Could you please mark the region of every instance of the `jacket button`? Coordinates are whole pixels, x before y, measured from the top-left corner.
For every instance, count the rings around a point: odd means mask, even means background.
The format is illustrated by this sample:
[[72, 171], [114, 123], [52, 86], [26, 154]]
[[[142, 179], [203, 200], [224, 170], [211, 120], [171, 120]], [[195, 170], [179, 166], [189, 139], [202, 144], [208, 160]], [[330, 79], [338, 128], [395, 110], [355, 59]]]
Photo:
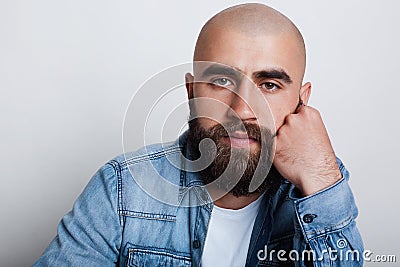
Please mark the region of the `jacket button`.
[[303, 217], [303, 222], [308, 223], [314, 222], [313, 221], [315, 217], [316, 219], [317, 215], [313, 214], [305, 214]]
[[200, 241], [198, 240], [194, 240], [193, 242], [193, 246], [195, 249], [200, 248]]

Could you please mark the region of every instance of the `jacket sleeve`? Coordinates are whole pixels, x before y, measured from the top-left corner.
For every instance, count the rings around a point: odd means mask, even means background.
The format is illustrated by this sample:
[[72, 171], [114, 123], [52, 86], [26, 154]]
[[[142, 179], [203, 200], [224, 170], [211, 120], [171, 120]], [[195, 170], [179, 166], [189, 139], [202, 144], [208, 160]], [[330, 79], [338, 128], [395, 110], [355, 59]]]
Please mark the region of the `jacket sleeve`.
[[301, 251], [300, 260], [296, 266], [363, 266], [363, 244], [361, 236], [356, 226], [356, 219], [358, 212], [353, 195], [348, 183], [349, 178], [349, 174], [341, 161], [337, 159], [338, 164], [343, 178], [333, 185], [313, 195], [299, 199], [297, 190], [293, 187], [290, 193], [291, 198], [294, 199], [294, 204], [296, 213], [294, 247], [295, 251]]
[[42, 255], [33, 266], [116, 266], [119, 254], [119, 250], [121, 242], [121, 226], [117, 210], [117, 184], [116, 173], [112, 165], [106, 164], [94, 175], [82, 193], [74, 203], [73, 210], [64, 216], [58, 226], [58, 234], [50, 244]]

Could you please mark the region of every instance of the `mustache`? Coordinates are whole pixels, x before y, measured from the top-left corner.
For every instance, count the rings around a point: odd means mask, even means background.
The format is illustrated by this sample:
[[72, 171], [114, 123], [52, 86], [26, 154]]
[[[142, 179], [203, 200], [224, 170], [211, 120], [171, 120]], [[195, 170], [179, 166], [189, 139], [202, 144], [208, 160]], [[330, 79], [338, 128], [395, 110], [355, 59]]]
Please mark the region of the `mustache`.
[[230, 121], [232, 122], [220, 123], [216, 124], [208, 130], [209, 134], [216, 139], [219, 139], [223, 137], [228, 137], [238, 131], [245, 132], [248, 138], [253, 139], [258, 142], [262, 142], [262, 136], [272, 138], [276, 136], [271, 133], [271, 130], [254, 123], [244, 122], [239, 122]]

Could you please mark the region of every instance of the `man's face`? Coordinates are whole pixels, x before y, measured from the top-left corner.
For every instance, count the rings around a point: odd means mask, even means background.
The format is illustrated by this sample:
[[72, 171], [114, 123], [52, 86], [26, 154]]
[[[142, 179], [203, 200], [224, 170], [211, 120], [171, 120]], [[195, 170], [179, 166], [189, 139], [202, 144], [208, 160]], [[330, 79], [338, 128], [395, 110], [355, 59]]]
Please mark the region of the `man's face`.
[[[214, 120], [203, 118], [199, 120], [204, 128], [208, 129], [215, 125], [216, 121], [223, 122], [238, 118], [245, 122], [254, 122], [258, 120], [262, 123], [262, 117], [267, 112], [265, 102], [258, 99], [261, 95], [268, 102], [277, 130], [283, 124], [285, 116], [295, 111], [298, 103], [301, 86], [303, 71], [303, 60], [296, 43], [293, 37], [287, 34], [277, 35], [251, 36], [239, 32], [214, 29], [209, 35], [214, 37], [205, 46], [201, 55], [201, 61], [215, 62], [227, 66], [248, 77], [248, 80], [233, 88], [229, 84], [236, 81], [224, 73], [216, 73], [215, 78], [220, 78], [217, 83], [228, 88], [224, 90], [218, 90], [206, 83], [194, 83], [188, 97], [195, 98], [209, 98], [225, 104], [224, 111], [221, 104], [213, 115]], [[195, 107], [197, 114], [211, 114], [209, 102], [203, 105], [199, 103]], [[194, 66], [194, 81], [201, 81], [205, 67], [197, 68]], [[256, 87], [259, 92], [255, 92]]]
[[[250, 150], [250, 160], [258, 161], [260, 155], [261, 141], [246, 134], [246, 128], [254, 126], [270, 130], [271, 135], [275, 133], [284, 122], [285, 116], [294, 112], [299, 102], [299, 96], [306, 102], [309, 95], [309, 90], [307, 86], [301, 86], [304, 62], [301, 54], [293, 37], [284, 34], [278, 35], [250, 36], [240, 32], [211, 29], [215, 32], [207, 33], [213, 37], [205, 46], [201, 53], [200, 59], [205, 62], [194, 63], [194, 76], [187, 75], [189, 98], [202, 101], [195, 101], [190, 105], [192, 118], [194, 114], [198, 119], [191, 125], [199, 127], [206, 131], [213, 131], [221, 125], [242, 123], [245, 127], [235, 127], [229, 134], [229, 138], [225, 135], [216, 135], [219, 140], [214, 140], [218, 146], [224, 147], [228, 146], [236, 151]], [[221, 165], [215, 168], [220, 169]]]

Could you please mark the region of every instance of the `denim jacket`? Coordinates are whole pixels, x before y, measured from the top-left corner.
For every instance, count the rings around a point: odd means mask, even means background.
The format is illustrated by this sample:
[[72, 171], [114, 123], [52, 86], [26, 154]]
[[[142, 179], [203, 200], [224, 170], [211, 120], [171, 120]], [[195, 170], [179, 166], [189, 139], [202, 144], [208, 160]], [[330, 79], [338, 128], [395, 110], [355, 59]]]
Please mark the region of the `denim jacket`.
[[[185, 134], [176, 141], [168, 144], [151, 145], [132, 153], [123, 154], [105, 164], [92, 178], [74, 204], [72, 211], [64, 216], [58, 226], [58, 234], [42, 255], [33, 266], [201, 266], [201, 258], [213, 204], [208, 195], [198, 174], [181, 169], [173, 163], [182, 161], [181, 155], [187, 153]], [[335, 184], [313, 195], [302, 198], [296, 188], [286, 179], [275, 189], [264, 194], [252, 232], [250, 245], [245, 244], [244, 249], [248, 249], [246, 262], [246, 266], [362, 266], [363, 243], [355, 222], [358, 213], [351, 190], [348, 183], [349, 174], [339, 159], [337, 159], [343, 178]], [[157, 181], [149, 178], [159, 175], [173, 185], [178, 185], [186, 190], [168, 191], [171, 199], [177, 199], [183, 203], [183, 199], [196, 205], [173, 205], [158, 200], [144, 191], [142, 183], [148, 181]], [[146, 188], [157, 188], [157, 183], [151, 184]]]

